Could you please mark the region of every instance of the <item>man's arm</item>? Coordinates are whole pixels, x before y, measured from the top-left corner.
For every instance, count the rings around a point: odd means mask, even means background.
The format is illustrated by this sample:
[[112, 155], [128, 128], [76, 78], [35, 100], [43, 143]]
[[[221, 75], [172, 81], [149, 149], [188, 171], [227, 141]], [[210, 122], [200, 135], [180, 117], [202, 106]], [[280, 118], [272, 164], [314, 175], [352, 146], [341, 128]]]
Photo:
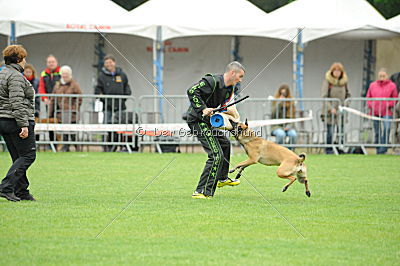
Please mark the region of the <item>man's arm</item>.
[[124, 83], [124, 95], [131, 95], [131, 91], [127, 75], [124, 73], [123, 72], [124, 81], [123, 79]]
[[104, 94], [104, 88], [103, 79], [102, 81], [101, 76], [99, 76], [97, 80], [97, 84], [95, 88], [95, 93], [96, 95], [100, 95]]
[[192, 107], [197, 113], [201, 114], [203, 110], [207, 108], [204, 98], [212, 93], [212, 90], [209, 84], [205, 80], [201, 80], [201, 81], [193, 86], [187, 90], [187, 94]]

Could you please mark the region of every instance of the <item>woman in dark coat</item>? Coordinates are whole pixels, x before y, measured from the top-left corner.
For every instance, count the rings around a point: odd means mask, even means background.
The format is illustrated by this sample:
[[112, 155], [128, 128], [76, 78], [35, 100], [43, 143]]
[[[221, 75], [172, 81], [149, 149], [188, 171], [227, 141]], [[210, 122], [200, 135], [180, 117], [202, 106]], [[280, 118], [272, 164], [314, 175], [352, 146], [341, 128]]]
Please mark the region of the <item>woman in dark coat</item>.
[[5, 198], [10, 201], [15, 201], [26, 200], [35, 201], [34, 197], [30, 194], [28, 189], [29, 183], [25, 173], [36, 158], [36, 149], [34, 129], [35, 123], [34, 89], [28, 80], [22, 74], [26, 63], [27, 51], [20, 45], [9, 45], [2, 51], [6, 66], [0, 73], [0, 134], [4, 139], [13, 162], [11, 167], [0, 185], [0, 196]]

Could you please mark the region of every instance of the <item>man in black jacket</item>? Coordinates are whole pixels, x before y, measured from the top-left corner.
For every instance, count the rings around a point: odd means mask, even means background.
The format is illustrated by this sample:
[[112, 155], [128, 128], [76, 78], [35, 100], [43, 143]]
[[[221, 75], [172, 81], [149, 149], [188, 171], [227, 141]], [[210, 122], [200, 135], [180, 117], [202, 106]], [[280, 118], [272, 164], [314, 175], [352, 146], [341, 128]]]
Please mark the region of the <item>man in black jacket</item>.
[[[127, 75], [123, 72], [121, 68], [116, 67], [116, 62], [114, 56], [110, 55], [106, 55], [104, 58], [104, 66], [101, 71], [99, 75], [97, 85], [95, 89], [95, 94], [100, 95], [131, 95], [131, 90], [128, 81]], [[122, 123], [123, 117], [125, 117], [124, 111], [126, 110], [126, 104], [125, 106], [126, 99], [116, 98], [100, 98], [105, 107], [104, 108], [105, 123], [110, 124], [115, 124]], [[114, 133], [110, 132], [108, 136], [108, 141], [118, 141], [118, 136]], [[108, 147], [104, 147], [106, 151], [115, 151], [117, 147], [110, 146]]]
[[[99, 75], [97, 85], [95, 89], [95, 94], [100, 95], [131, 95], [131, 90], [128, 81], [127, 75], [123, 72], [121, 68], [116, 67], [116, 63], [115, 58], [111, 55], [106, 55], [104, 58], [104, 66], [101, 71]], [[102, 98], [105, 108], [105, 115], [106, 123], [118, 123], [118, 117], [114, 117], [121, 111], [126, 110], [125, 99], [118, 99]]]
[[230, 154], [230, 140], [220, 131], [211, 127], [210, 118], [215, 108], [225, 106], [235, 98], [235, 87], [243, 78], [245, 71], [244, 67], [238, 62], [234, 61], [227, 65], [224, 75], [214, 75], [208, 74], [198, 83], [188, 89], [187, 93], [191, 104], [188, 110], [187, 122], [191, 131], [198, 139], [201, 143], [204, 149], [208, 154], [208, 159], [202, 173], [197, 187], [192, 196], [194, 198], [209, 198], [213, 196], [218, 182], [218, 186], [230, 185], [231, 186], [237, 185], [241, 182], [238, 180], [232, 180], [228, 178]]

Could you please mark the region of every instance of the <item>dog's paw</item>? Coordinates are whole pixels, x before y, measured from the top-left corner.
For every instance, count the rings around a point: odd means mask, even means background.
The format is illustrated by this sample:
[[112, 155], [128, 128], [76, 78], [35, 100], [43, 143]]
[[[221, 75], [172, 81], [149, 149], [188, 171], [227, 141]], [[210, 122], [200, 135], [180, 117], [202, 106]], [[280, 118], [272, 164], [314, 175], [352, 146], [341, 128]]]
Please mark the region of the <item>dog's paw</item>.
[[312, 196], [311, 195], [310, 191], [307, 191], [305, 192], [308, 197]]
[[288, 186], [285, 186], [282, 190], [282, 192], [285, 192], [288, 188]]

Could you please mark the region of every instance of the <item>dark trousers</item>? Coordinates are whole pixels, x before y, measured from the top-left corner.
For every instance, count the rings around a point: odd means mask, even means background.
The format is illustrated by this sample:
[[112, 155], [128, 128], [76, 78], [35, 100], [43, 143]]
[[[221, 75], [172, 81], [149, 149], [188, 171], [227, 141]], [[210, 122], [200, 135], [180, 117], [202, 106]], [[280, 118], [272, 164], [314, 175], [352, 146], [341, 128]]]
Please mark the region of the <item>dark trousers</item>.
[[18, 196], [29, 195], [28, 185], [29, 187], [29, 182], [26, 175], [26, 171], [35, 160], [36, 158], [36, 146], [34, 128], [35, 124], [34, 121], [29, 121], [29, 134], [27, 138], [23, 139], [19, 136], [20, 130], [15, 120], [13, 119], [6, 119], [2, 118], [0, 121], [0, 134], [3, 136], [12, 159], [13, 163], [6, 176], [2, 181], [0, 185], [0, 191], [6, 193], [14, 192]]
[[203, 122], [193, 122], [188, 124], [192, 134], [196, 136], [207, 153], [208, 155], [208, 160], [207, 160], [199, 181], [196, 191], [208, 196], [213, 196], [215, 191], [218, 180], [222, 180], [227, 178], [229, 169], [230, 153], [231, 148], [229, 139], [225, 136], [223, 131], [212, 129], [210, 124]]
[[[339, 125], [337, 124], [327, 124], [327, 128], [326, 143], [328, 144], [332, 144], [333, 142], [334, 129], [336, 128], [336, 131], [338, 135], [338, 143], [340, 144], [343, 139], [342, 139], [344, 132], [344, 127], [343, 122], [340, 126], [341, 132], [339, 132]], [[333, 149], [330, 147], [329, 147], [325, 149], [326, 154], [333, 154]], [[339, 135], [339, 133], [341, 134], [343, 135]]]

